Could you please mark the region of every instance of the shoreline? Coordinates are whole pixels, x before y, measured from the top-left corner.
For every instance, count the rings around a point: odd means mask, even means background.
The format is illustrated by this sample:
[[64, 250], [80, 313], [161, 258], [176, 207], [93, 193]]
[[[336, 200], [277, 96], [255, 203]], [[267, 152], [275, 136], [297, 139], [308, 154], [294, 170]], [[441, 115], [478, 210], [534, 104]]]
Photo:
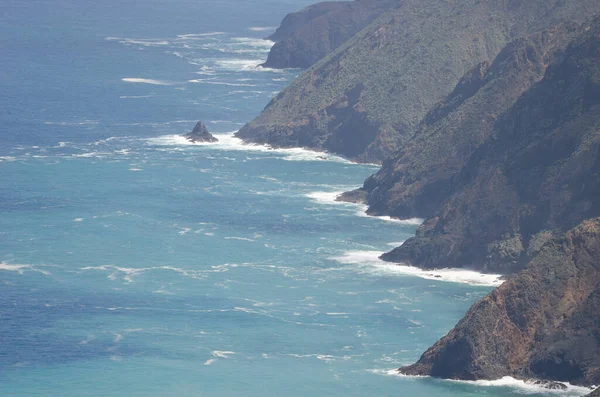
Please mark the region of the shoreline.
[[407, 375], [400, 373], [397, 369], [383, 370], [375, 369], [368, 371], [376, 375], [389, 376], [415, 380], [422, 379], [426, 379], [433, 382], [463, 384], [478, 387], [506, 387], [517, 391], [517, 393], [526, 395], [531, 394], [543, 394], [564, 396], [573, 397], [582, 397], [587, 395], [595, 390], [594, 386], [590, 387], [574, 385], [567, 382], [555, 381], [567, 387], [566, 389], [550, 389], [541, 385], [532, 383], [538, 380], [534, 379], [523, 380], [508, 376], [492, 380], [481, 380], [473, 381], [450, 379], [437, 378], [430, 376]]
[[[474, 286], [497, 287], [504, 283], [504, 275], [481, 273], [473, 270], [457, 268], [424, 269], [404, 264], [384, 261], [378, 258], [386, 251], [348, 251], [341, 254], [328, 258], [339, 263], [356, 266], [359, 271], [371, 272], [375, 271], [384, 274], [411, 276], [429, 280], [466, 284]], [[324, 152], [301, 148], [274, 148], [269, 145], [248, 143], [235, 136], [235, 132], [212, 134], [220, 140], [216, 142], [190, 142], [182, 135], [165, 135], [144, 139], [149, 145], [168, 146], [202, 147], [226, 150], [284, 154], [283, 161], [327, 161], [364, 166], [371, 166], [367, 164], [354, 162], [343, 157]], [[406, 226], [420, 226], [424, 220], [420, 218], [400, 219], [385, 215], [377, 216], [367, 214], [368, 206], [363, 203], [338, 200], [346, 191], [342, 190], [334, 191], [318, 191], [306, 193], [306, 197], [319, 204], [352, 207], [356, 208], [355, 216], [374, 219]], [[398, 247], [392, 242], [387, 242], [388, 246]], [[380, 165], [370, 165], [376, 167]]]

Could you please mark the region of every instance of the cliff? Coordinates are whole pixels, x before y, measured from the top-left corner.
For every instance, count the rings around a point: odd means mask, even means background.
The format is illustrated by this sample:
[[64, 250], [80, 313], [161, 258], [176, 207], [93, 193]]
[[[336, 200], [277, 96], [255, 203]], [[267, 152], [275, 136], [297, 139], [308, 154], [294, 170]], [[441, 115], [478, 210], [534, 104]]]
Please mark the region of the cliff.
[[389, 215], [403, 219], [429, 216], [440, 206], [450, 190], [454, 178], [466, 164], [471, 155], [487, 141], [492, 134], [495, 123], [499, 116], [508, 110], [526, 90], [543, 77], [547, 66], [557, 58], [577, 32], [577, 24], [564, 24], [512, 42], [504, 48], [492, 63], [482, 62], [463, 76], [451, 94], [432, 108], [425, 117], [414, 137], [383, 162], [381, 170], [366, 181], [363, 189], [368, 196], [369, 215]]
[[[492, 272], [509, 273], [522, 269], [524, 264], [535, 255], [547, 240], [573, 227], [585, 219], [600, 216], [600, 17], [583, 28], [584, 32], [569, 46], [561, 57], [548, 68], [543, 79], [524, 93], [512, 107], [498, 118], [488, 139], [476, 149], [456, 175], [442, 198], [437, 201], [442, 203], [433, 211], [414, 237], [398, 248], [383, 256], [386, 260], [411, 263], [424, 268], [454, 266], [465, 266]], [[451, 142], [446, 150], [455, 151]]]
[[361, 162], [380, 162], [411, 138], [419, 127], [421, 120], [434, 105], [451, 92], [464, 74], [480, 63], [494, 59], [507, 43], [526, 34], [537, 32], [559, 21], [580, 20], [585, 16], [600, 10], [600, 4], [594, 0], [580, 0], [575, 3], [556, 0], [503, 1], [485, 0], [445, 1], [441, 0], [403, 0], [304, 73], [270, 103], [260, 116], [242, 128], [236, 136], [248, 141], [283, 147], [295, 146], [328, 150]]
[[340, 46], [370, 23], [385, 11], [395, 5], [398, 1], [390, 0], [355, 0], [357, 1], [325, 2], [312, 5], [300, 11], [287, 15], [275, 33], [267, 39], [277, 42], [272, 48], [267, 60], [262, 66], [272, 68], [308, 68]]
[[452, 331], [424, 353], [417, 363], [400, 369], [402, 373], [412, 375], [430, 375], [435, 377], [470, 380], [485, 379], [495, 379], [505, 376], [563, 381], [584, 385], [600, 384], [600, 273], [600, 218], [595, 218], [584, 222], [561, 237], [547, 243], [521, 273], [505, 283], [472, 307], [467, 314]]

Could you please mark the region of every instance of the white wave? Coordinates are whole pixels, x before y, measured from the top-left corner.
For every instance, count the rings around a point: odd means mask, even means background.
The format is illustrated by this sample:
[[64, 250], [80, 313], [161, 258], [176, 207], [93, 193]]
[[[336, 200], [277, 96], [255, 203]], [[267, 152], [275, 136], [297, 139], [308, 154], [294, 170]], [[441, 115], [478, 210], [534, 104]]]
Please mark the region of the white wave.
[[268, 50], [276, 43], [270, 40], [253, 38], [243, 37], [235, 37], [231, 40], [235, 42], [241, 43], [248, 46], [261, 48], [267, 50]]
[[405, 225], [420, 226], [424, 221], [424, 219], [420, 218], [399, 219], [388, 216], [378, 216], [370, 215], [366, 213], [366, 207], [365, 210], [360, 210], [362, 211], [357, 212], [357, 216], [375, 218], [388, 222], [392, 222], [401, 224]]
[[[593, 388], [572, 385], [567, 382], [559, 382], [566, 386], [567, 390], [561, 390], [547, 389], [541, 385], [537, 385], [530, 381], [519, 380], [512, 377], [507, 376], [496, 380], [487, 380], [469, 381], [446, 379], [435, 379], [440, 382], [446, 382], [459, 383], [482, 387], [505, 387], [513, 389], [520, 394], [543, 394], [550, 395], [573, 396], [573, 397], [586, 395], [592, 392]], [[430, 378], [427, 376], [418, 376], [406, 375], [399, 373], [397, 369], [392, 369], [388, 370], [382, 369], [373, 369], [367, 371], [374, 374], [388, 376], [393, 376], [403, 378], [411, 378], [415, 379], [424, 378]]]
[[422, 224], [424, 220], [420, 218], [403, 219], [393, 218], [389, 216], [373, 216], [366, 213], [368, 206], [361, 203], [353, 203], [336, 200], [346, 191], [350, 191], [356, 188], [351, 186], [343, 191], [332, 191], [326, 192], [322, 191], [318, 191], [307, 193], [305, 196], [320, 204], [337, 205], [341, 205], [358, 207], [359, 209], [356, 214], [362, 217], [375, 218], [384, 221], [397, 223], [405, 225], [418, 226]]
[[177, 35], [177, 39], [187, 39], [202, 38], [206, 37], [222, 35], [226, 35], [226, 33], [224, 32], [208, 32], [210, 33], [190, 34], [185, 34]]
[[500, 285], [504, 282], [501, 275], [479, 273], [471, 270], [447, 268], [443, 269], [425, 270], [411, 266], [386, 262], [378, 258], [384, 253], [379, 251], [348, 251], [341, 255], [329, 258], [339, 263], [353, 265], [352, 268], [361, 272], [383, 276], [397, 275], [402, 276], [411, 276], [431, 280], [466, 284], [478, 286], [491, 286], [495, 287]]
[[167, 86], [180, 85], [183, 83], [161, 80], [150, 79], [142, 78], [131, 78], [127, 77], [129, 78], [122, 78], [122, 81], [130, 83], [140, 83], [154, 85], [163, 86]]
[[237, 237], [225, 237], [225, 239], [230, 240], [237, 240], [242, 241], [255, 242], [255, 240], [249, 238]]
[[166, 266], [143, 268], [129, 268], [112, 265], [104, 265], [100, 266], [90, 266], [79, 269], [85, 271], [104, 271], [109, 272], [108, 279], [112, 280], [116, 280], [118, 274], [123, 273], [123, 280], [128, 283], [135, 283], [134, 277], [141, 275], [149, 271], [170, 271], [175, 272], [187, 277], [198, 279], [203, 278], [201, 272]]
[[170, 44], [168, 41], [160, 39], [136, 39], [128, 38], [110, 37], [106, 37], [105, 40], [110, 41], [117, 41], [122, 44], [129, 45], [139, 45], [147, 47], [161, 46], [165, 46]]
[[17, 161], [17, 158], [13, 156], [0, 156], [0, 162], [12, 162]]
[[150, 95], [141, 95], [137, 96], [134, 95], [130, 96], [121, 96], [118, 98], [123, 99], [137, 99], [150, 98], [154, 96]]
[[188, 141], [183, 135], [169, 135], [146, 139], [147, 144], [158, 146], [187, 147], [206, 147], [219, 150], [242, 151], [270, 153], [282, 155], [284, 160], [293, 161], [328, 161], [352, 164], [350, 161], [338, 156], [323, 152], [318, 152], [300, 148], [274, 148], [268, 145], [246, 143], [234, 136], [234, 132], [213, 135], [220, 141], [211, 143], [200, 142], [196, 143]]
[[190, 83], [204, 84], [217, 85], [233, 86], [237, 87], [256, 87], [256, 85], [243, 83], [232, 83], [215, 81], [203, 79], [193, 79], [187, 81]]
[[76, 218], [72, 221], [77, 222], [83, 222], [84, 220], [84, 218]]
[[95, 120], [83, 120], [81, 121], [61, 122], [45, 121], [44, 124], [49, 125], [72, 126], [93, 125], [95, 125], [99, 124], [99, 121]]
[[0, 262], [0, 271], [10, 271], [17, 272], [21, 275], [23, 275], [25, 271], [32, 271], [41, 273], [48, 276], [50, 273], [44, 270], [39, 269], [33, 266], [34, 265], [20, 264], [9, 264], [5, 262]]
[[250, 31], [261, 32], [267, 31], [271, 31], [276, 29], [276, 27], [252, 27], [247, 29]]
[[220, 351], [216, 350], [211, 352], [214, 357], [221, 358], [227, 358], [232, 355], [236, 355], [237, 354], [236, 352], [228, 351]]

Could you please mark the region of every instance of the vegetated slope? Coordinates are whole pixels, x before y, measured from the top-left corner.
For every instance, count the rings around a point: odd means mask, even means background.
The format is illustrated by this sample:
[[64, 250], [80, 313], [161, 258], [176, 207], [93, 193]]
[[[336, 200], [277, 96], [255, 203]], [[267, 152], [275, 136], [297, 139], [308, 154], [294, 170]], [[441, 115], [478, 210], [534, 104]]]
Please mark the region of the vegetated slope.
[[474, 152], [453, 182], [444, 201], [428, 218], [414, 237], [402, 246], [382, 257], [387, 260], [411, 263], [423, 267], [467, 266], [493, 272], [509, 273], [520, 270], [525, 262], [535, 255], [541, 246], [551, 238], [573, 227], [585, 219], [600, 216], [600, 17], [584, 27], [585, 32], [569, 46], [562, 57], [548, 68], [542, 81], [527, 91], [510, 110], [504, 113], [497, 121], [490, 139]]
[[499, 116], [510, 108], [524, 92], [543, 77], [547, 66], [559, 56], [578, 31], [578, 24], [568, 23], [514, 41], [501, 51], [492, 64], [486, 61], [479, 64], [462, 78], [452, 93], [428, 112], [415, 136], [384, 162], [381, 170], [366, 181], [363, 189], [367, 194], [370, 215], [389, 215], [400, 218], [426, 217], [434, 212], [446, 198], [452, 186], [452, 182], [474, 152], [490, 138], [494, 125]]
[[414, 134], [421, 120], [436, 102], [450, 93], [464, 74], [481, 62], [492, 60], [511, 40], [542, 29], [557, 21], [580, 20], [591, 13], [600, 10], [600, 3], [595, 0], [579, 0], [575, 2], [556, 0], [500, 1], [494, 0], [404, 0], [397, 7], [388, 11], [335, 51], [305, 72], [283, 92], [275, 97], [259, 117], [242, 128], [237, 135], [244, 140], [281, 146], [297, 146], [328, 150], [358, 161], [380, 162]]
[[385, 11], [398, 4], [401, 0], [356, 0], [354, 1], [332, 2], [325, 2], [312, 5], [300, 11], [286, 15], [277, 31], [268, 38], [276, 42], [269, 54], [267, 60], [262, 66], [272, 68], [308, 68], [340, 46], [379, 16]]
[[558, 239], [548, 242], [521, 273], [505, 283], [472, 307], [467, 314], [452, 331], [424, 353], [417, 363], [400, 369], [402, 373], [413, 375], [428, 375], [445, 378], [470, 380], [487, 379], [496, 379], [506, 376], [562, 381], [585, 385], [600, 384], [600, 218], [595, 218], [584, 222]]

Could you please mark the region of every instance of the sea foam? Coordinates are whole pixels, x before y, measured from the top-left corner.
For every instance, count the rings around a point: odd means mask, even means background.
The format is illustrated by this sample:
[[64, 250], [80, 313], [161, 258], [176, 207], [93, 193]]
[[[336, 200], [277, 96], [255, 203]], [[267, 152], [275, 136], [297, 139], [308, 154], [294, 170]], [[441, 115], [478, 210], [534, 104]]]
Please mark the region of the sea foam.
[[146, 142], [150, 145], [159, 146], [208, 148], [218, 150], [241, 151], [270, 153], [282, 156], [283, 160], [294, 161], [328, 161], [335, 162], [350, 163], [350, 161], [338, 156], [323, 152], [318, 152], [300, 148], [274, 148], [268, 145], [247, 143], [234, 136], [234, 132], [229, 133], [213, 134], [219, 141], [214, 143], [205, 143], [203, 142], [195, 143], [188, 141], [183, 135], [169, 135], [146, 139]]
[[495, 287], [500, 285], [504, 282], [501, 275], [479, 273], [471, 270], [449, 268], [430, 270], [425, 270], [411, 266], [386, 262], [378, 258], [384, 253], [379, 251], [346, 251], [342, 255], [331, 257], [330, 259], [343, 264], [353, 265], [352, 269], [359, 272], [381, 276], [412, 276], [430, 280], [434, 280], [447, 282], [462, 283], [477, 286], [491, 286]]
[[[459, 383], [471, 385], [479, 387], [505, 387], [513, 389], [520, 394], [538, 394], [567, 396], [577, 397], [589, 394], [594, 389], [585, 387], [572, 385], [567, 382], [559, 382], [565, 385], [568, 389], [560, 390], [548, 389], [540, 385], [507, 376], [496, 380], [485, 380], [471, 381], [455, 380], [435, 379], [436, 382], [442, 382]], [[415, 376], [400, 374], [397, 369], [383, 370], [379, 369], [368, 370], [375, 375], [393, 376], [402, 378], [423, 379], [434, 379], [427, 376]]]
[[122, 78], [122, 81], [130, 83], [140, 83], [154, 85], [163, 86], [167, 86], [180, 85], [183, 83], [161, 80], [150, 79], [142, 78], [132, 78], [128, 77], [126, 78]]
[[346, 190], [338, 191], [318, 191], [307, 193], [305, 196], [320, 204], [335, 205], [341, 205], [358, 208], [356, 215], [363, 217], [366, 217], [378, 219], [385, 221], [406, 225], [418, 226], [422, 224], [424, 220], [420, 218], [400, 219], [387, 216], [376, 216], [368, 215], [367, 212], [368, 206], [361, 203], [351, 203], [337, 200], [345, 191], [349, 191], [357, 188], [353, 186], [349, 186]]

